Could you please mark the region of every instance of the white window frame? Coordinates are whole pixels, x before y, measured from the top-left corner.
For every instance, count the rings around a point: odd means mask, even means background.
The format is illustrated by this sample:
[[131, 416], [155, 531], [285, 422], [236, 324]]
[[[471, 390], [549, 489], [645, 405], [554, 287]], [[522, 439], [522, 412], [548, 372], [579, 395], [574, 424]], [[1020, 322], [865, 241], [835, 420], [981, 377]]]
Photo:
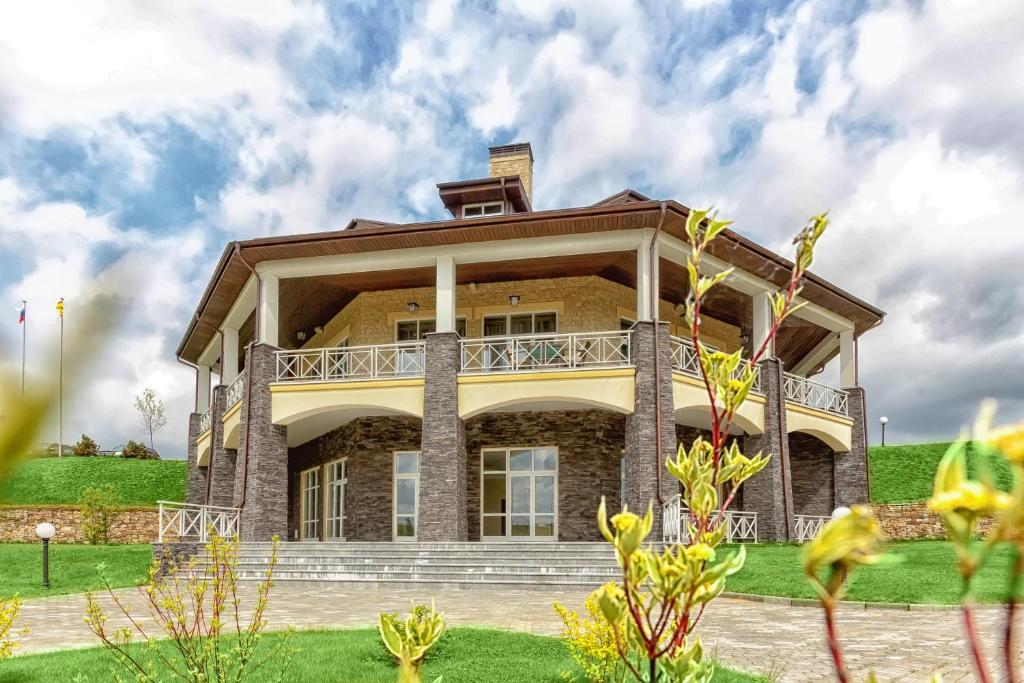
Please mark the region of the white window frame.
[[[420, 499], [420, 487], [421, 451], [405, 450], [407, 451], [394, 451], [392, 461], [393, 478], [392, 497], [392, 534], [394, 542], [416, 542], [418, 535], [419, 509]], [[397, 533], [399, 516], [397, 508], [398, 496], [398, 481], [410, 479], [415, 480], [414, 495], [415, 499], [413, 513], [413, 536], [407, 536], [399, 537]], [[398, 456], [413, 453], [416, 457], [416, 471], [412, 473], [399, 473], [397, 466]], [[403, 517], [410, 516], [403, 513]]]
[[[320, 537], [322, 512], [322, 469], [318, 466], [304, 470], [300, 474], [300, 540], [319, 541]], [[318, 498], [312, 506], [307, 506], [308, 497], [312, 491]], [[310, 475], [315, 475], [315, 485], [311, 486], [307, 483]], [[308, 517], [309, 510], [316, 512], [317, 516], [312, 519]]]
[[[506, 328], [506, 333], [503, 335], [494, 335], [503, 337], [520, 336], [529, 336], [551, 334], [558, 334], [560, 317], [557, 310], [553, 309], [549, 310], [525, 311], [517, 311], [513, 310], [506, 313], [490, 313], [486, 314], [481, 317], [481, 337], [487, 337], [484, 333], [485, 326], [488, 319], [496, 319], [505, 316]], [[555, 319], [555, 330], [552, 332], [545, 332], [541, 333], [530, 331], [532, 332], [515, 335], [510, 332], [511, 326], [511, 317], [516, 316], [524, 316], [531, 315], [531, 328], [535, 328], [536, 324], [535, 320], [538, 315], [554, 315]]]
[[[505, 446], [494, 445], [481, 448], [479, 456], [480, 474], [480, 541], [513, 542], [557, 542], [559, 538], [559, 476], [561, 460], [560, 448], [553, 445], [532, 446], [522, 445]], [[533, 480], [538, 476], [554, 476], [553, 505], [553, 534], [549, 536], [535, 536], [536, 500], [536, 485], [531, 481], [530, 522], [530, 536], [511, 536], [512, 527], [511, 520], [513, 514], [511, 510], [511, 478], [513, 474], [519, 476], [529, 474]], [[484, 513], [484, 488], [486, 471], [484, 465], [484, 453], [488, 451], [505, 451], [505, 475], [506, 497], [510, 507], [502, 514], [507, 518], [505, 536], [484, 536], [484, 516], [496, 516], [500, 513]], [[555, 470], [518, 470], [513, 472], [508, 469], [511, 450], [535, 450], [552, 449], [555, 453]], [[549, 513], [540, 513], [541, 517]]]
[[[406, 343], [412, 343], [419, 340], [421, 336], [420, 325], [425, 322], [434, 322], [436, 327], [436, 317], [424, 317], [422, 318], [409, 318], [399, 319], [395, 321], [393, 337], [394, 342], [399, 344]], [[400, 324], [413, 322], [417, 323], [417, 340], [411, 340], [399, 341], [398, 336], [398, 332]], [[468, 330], [468, 322], [466, 316], [458, 316], [456, 319], [456, 332], [461, 321], [464, 330]]]
[[[325, 540], [334, 541], [344, 541], [346, 532], [345, 526], [348, 479], [348, 457], [343, 457], [326, 463], [324, 480], [326, 495], [322, 496], [324, 501], [323, 528]], [[335, 493], [336, 489], [340, 489], [341, 501], [340, 517], [332, 517], [331, 498]], [[342, 475], [340, 479], [333, 479], [335, 468], [340, 464]], [[339, 531], [338, 536], [331, 535], [333, 522], [337, 522]]]
[[[479, 218], [497, 215], [502, 215], [506, 213], [505, 201], [492, 201], [490, 202], [482, 202], [463, 205], [462, 210], [462, 218]], [[480, 214], [467, 215], [467, 209], [475, 209], [480, 208]], [[487, 212], [486, 208], [498, 207], [498, 211]]]

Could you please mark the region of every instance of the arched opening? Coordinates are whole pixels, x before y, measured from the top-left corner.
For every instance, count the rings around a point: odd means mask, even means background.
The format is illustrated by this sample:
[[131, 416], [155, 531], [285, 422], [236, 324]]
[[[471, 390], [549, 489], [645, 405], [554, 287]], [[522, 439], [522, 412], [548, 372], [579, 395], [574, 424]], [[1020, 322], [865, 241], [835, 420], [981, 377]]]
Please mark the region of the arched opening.
[[802, 432], [792, 432], [788, 436], [793, 511], [795, 515], [827, 516], [831, 514], [835, 507], [835, 452], [831, 444], [813, 434]]

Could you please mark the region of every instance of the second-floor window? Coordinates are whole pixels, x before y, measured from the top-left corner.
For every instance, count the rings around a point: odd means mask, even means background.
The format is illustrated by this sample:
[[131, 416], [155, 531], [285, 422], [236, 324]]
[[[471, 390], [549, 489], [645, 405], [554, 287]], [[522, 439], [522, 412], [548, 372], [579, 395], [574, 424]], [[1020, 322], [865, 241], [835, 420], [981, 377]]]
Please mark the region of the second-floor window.
[[[419, 320], [398, 321], [396, 331], [396, 341], [400, 342], [415, 341], [425, 339], [425, 335], [436, 331], [436, 320], [432, 319], [421, 319]], [[456, 319], [456, 333], [462, 337], [466, 337], [466, 319], [461, 317]]]
[[504, 207], [502, 202], [492, 202], [490, 203], [484, 203], [467, 205], [463, 207], [463, 218], [480, 217], [484, 216], [497, 215], [504, 213]]
[[555, 312], [541, 312], [535, 313], [512, 314], [495, 316], [485, 316], [483, 322], [483, 336], [487, 337], [494, 336], [523, 335], [556, 333], [557, 329], [557, 317]]

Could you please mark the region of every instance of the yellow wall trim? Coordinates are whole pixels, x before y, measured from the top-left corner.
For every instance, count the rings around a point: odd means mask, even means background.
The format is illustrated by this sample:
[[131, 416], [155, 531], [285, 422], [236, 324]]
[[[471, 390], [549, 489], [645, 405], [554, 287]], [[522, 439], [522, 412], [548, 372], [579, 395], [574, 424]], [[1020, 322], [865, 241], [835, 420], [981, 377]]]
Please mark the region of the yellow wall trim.
[[848, 426], [853, 426], [853, 420], [837, 414], [817, 409], [807, 407], [802, 405], [787, 401], [786, 406], [787, 410], [815, 417], [827, 419], [834, 422]]
[[199, 443], [212, 437], [212, 428], [205, 431], [198, 436], [196, 440], [198, 444]]
[[424, 378], [398, 378], [400, 379], [377, 380], [357, 380], [344, 382], [274, 383], [270, 385], [271, 393], [286, 393], [312, 391], [331, 391], [353, 389], [365, 389], [395, 387], [420, 386], [424, 384]]
[[469, 375], [459, 375], [457, 380], [458, 384], [466, 384], [500, 382], [543, 380], [557, 380], [620, 377], [635, 375], [635, 368], [625, 367], [626, 368], [562, 370], [543, 372], [513, 373], [488, 373]]
[[240, 400], [235, 404], [228, 410], [224, 413], [221, 419], [222, 423], [225, 423], [240, 412], [243, 402], [244, 401]]

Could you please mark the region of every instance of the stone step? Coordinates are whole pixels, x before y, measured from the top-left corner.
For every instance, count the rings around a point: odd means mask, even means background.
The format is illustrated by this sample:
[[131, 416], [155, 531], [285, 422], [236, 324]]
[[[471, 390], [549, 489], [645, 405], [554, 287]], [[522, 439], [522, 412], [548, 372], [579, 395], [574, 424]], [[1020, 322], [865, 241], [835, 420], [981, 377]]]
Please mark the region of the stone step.
[[[617, 567], [565, 566], [556, 565], [540, 566], [451, 565], [444, 564], [428, 565], [387, 564], [368, 567], [360, 565], [325, 563], [312, 563], [299, 565], [278, 565], [275, 569], [275, 574], [287, 572], [329, 572], [359, 574], [385, 573], [428, 574], [501, 574], [534, 575], [562, 574], [583, 575], [618, 576], [620, 572]], [[238, 570], [244, 572], [259, 572], [266, 569], [266, 564], [238, 564]]]
[[[516, 585], [520, 586], [541, 585], [549, 586], [560, 585], [599, 586], [614, 577], [589, 574], [536, 574], [522, 575], [502, 573], [458, 574], [416, 574], [385, 572], [366, 572], [350, 573], [325, 571], [323, 572], [291, 572], [275, 573], [274, 581], [342, 582], [361, 583], [395, 583], [406, 584], [415, 583], [457, 586], [486, 585]], [[239, 572], [239, 580], [260, 580], [264, 578], [261, 572]]]
[[[443, 564], [453, 566], [471, 566], [482, 565], [505, 566], [585, 566], [618, 567], [613, 557], [599, 558], [552, 557], [506, 558], [485, 558], [469, 556], [419, 557], [394, 556], [388, 557], [357, 557], [322, 555], [308, 555], [310, 556], [278, 557], [278, 566], [306, 565], [311, 563], [322, 564], [345, 564], [355, 566], [377, 566], [385, 564], [398, 564], [419, 566]], [[237, 560], [240, 565], [267, 565], [271, 559], [269, 555], [238, 556]], [[205, 558], [201, 557], [196, 560], [201, 563], [205, 563]]]
[[[601, 553], [476, 553], [458, 552], [444, 553], [440, 552], [422, 553], [380, 552], [368, 553], [318, 550], [305, 553], [278, 553], [277, 558], [282, 562], [297, 558], [317, 557], [343, 559], [350, 559], [354, 561], [385, 561], [402, 559], [431, 561], [436, 560], [470, 560], [490, 562], [496, 562], [512, 560], [537, 560], [546, 561], [552, 559], [600, 562], [614, 562], [615, 556], [611, 552]], [[271, 555], [270, 550], [259, 552], [247, 551], [238, 553], [238, 559], [268, 559]]]
[[[467, 542], [463, 543], [406, 543], [384, 542], [288, 542], [279, 544], [278, 549], [280, 553], [291, 552], [307, 552], [312, 549], [350, 550], [364, 552], [380, 551], [427, 552], [467, 551], [471, 552], [510, 551], [531, 553], [540, 552], [612, 552], [611, 545], [602, 542], [572, 543], [523, 542], [493, 543]], [[245, 542], [239, 544], [239, 550], [258, 550], [267, 551], [272, 547], [271, 543]]]

